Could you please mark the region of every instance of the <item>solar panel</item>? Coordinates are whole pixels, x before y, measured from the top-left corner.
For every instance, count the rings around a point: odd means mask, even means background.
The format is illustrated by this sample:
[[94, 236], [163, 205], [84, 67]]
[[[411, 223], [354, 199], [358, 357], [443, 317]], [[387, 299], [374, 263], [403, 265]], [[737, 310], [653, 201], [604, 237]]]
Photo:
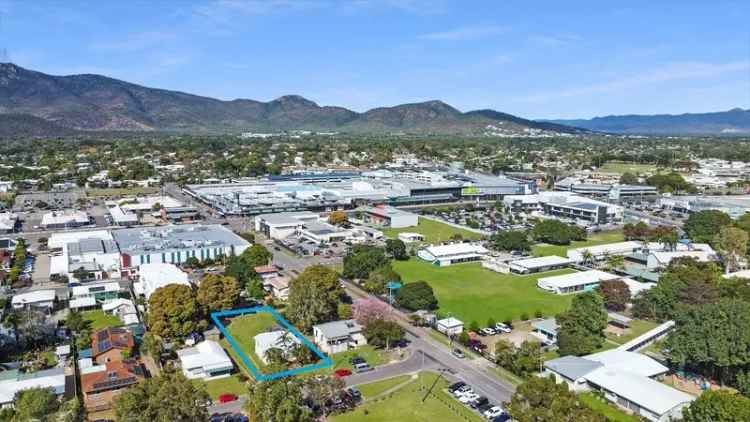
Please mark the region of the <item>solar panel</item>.
[[97, 338], [100, 342], [105, 340], [109, 338], [109, 332], [106, 330], [104, 330], [99, 332]]
[[93, 384], [93, 388], [96, 390], [111, 389], [117, 387], [131, 384], [137, 381], [137, 377], [128, 377], [124, 378], [115, 380], [99, 382]]
[[107, 341], [104, 341], [98, 344], [99, 351], [105, 351], [111, 348], [111, 342]]

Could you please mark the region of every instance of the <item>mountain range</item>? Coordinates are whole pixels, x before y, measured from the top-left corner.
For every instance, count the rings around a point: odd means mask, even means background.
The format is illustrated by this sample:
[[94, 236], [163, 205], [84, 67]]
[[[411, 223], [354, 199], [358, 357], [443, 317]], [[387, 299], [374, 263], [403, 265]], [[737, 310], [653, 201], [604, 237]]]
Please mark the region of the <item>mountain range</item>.
[[592, 131], [622, 134], [667, 135], [744, 135], [750, 134], [750, 109], [735, 108], [727, 111], [704, 113], [691, 113], [675, 115], [666, 114], [660, 115], [629, 115], [597, 117], [590, 119], [554, 120], [543, 120], [548, 122], [588, 129]]
[[[26, 69], [11, 63], [0, 64], [0, 113], [8, 124], [19, 129], [42, 131], [46, 128], [85, 131], [161, 131], [194, 133], [249, 132], [270, 132], [294, 130], [336, 131], [360, 133], [397, 133], [482, 135], [507, 136], [570, 134], [585, 132], [578, 129], [547, 122], [537, 122], [491, 110], [478, 110], [464, 113], [441, 101], [432, 101], [377, 108], [361, 113], [335, 106], [320, 106], [314, 102], [297, 95], [284, 96], [268, 102], [245, 99], [226, 101], [174, 91], [146, 87], [103, 76], [90, 74], [63, 76], [54, 76]], [[46, 122], [41, 128], [34, 125], [42, 121]]]

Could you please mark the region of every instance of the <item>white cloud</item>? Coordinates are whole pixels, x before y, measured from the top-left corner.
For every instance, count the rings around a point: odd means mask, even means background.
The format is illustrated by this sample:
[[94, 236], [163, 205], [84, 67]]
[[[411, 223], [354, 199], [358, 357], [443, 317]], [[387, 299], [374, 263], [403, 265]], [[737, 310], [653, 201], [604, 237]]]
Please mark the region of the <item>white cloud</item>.
[[473, 26], [468, 26], [445, 31], [423, 34], [419, 36], [420, 39], [442, 41], [461, 41], [481, 39], [494, 36], [505, 32], [509, 29], [505, 26], [493, 25], [477, 25]]
[[557, 92], [534, 94], [517, 98], [520, 102], [543, 103], [559, 99], [607, 93], [620, 92], [646, 85], [664, 83], [677, 80], [706, 79], [715, 78], [725, 74], [743, 71], [750, 71], [750, 59], [732, 62], [722, 63], [688, 62], [681, 62], [669, 64], [630, 76], [605, 82], [565, 89]]

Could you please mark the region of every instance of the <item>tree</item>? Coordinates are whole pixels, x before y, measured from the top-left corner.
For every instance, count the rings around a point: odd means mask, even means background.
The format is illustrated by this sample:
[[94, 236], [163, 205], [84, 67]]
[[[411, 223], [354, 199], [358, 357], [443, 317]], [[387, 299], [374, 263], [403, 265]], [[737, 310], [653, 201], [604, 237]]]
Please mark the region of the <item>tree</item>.
[[561, 245], [568, 245], [574, 240], [585, 240], [586, 236], [586, 230], [573, 225], [569, 225], [557, 220], [544, 220], [537, 223], [533, 228], [531, 233], [532, 237], [535, 241]]
[[370, 272], [363, 286], [366, 290], [372, 293], [379, 294], [385, 293], [387, 284], [392, 281], [401, 281], [401, 277], [392, 267], [390, 263], [388, 263]]
[[747, 254], [748, 246], [748, 233], [741, 229], [729, 226], [723, 226], [714, 238], [713, 243], [723, 258], [725, 267], [725, 272], [728, 273], [736, 270], [741, 259]]
[[513, 373], [523, 377], [527, 377], [540, 370], [539, 366], [541, 361], [542, 355], [541, 343], [534, 341], [524, 341], [514, 355], [511, 367]]
[[396, 296], [396, 301], [398, 305], [412, 311], [421, 310], [433, 310], [437, 308], [438, 302], [434, 295], [432, 287], [426, 281], [418, 281], [403, 285], [399, 290]]
[[363, 330], [363, 334], [367, 339], [368, 343], [376, 347], [384, 347], [388, 349], [392, 343], [403, 339], [405, 334], [404, 330], [397, 322], [380, 319], [382, 320], [373, 320], [369, 325], [365, 326]]
[[298, 382], [290, 382], [283, 380], [262, 382], [254, 384], [251, 389], [250, 399], [247, 401], [245, 409], [251, 421], [256, 422], [265, 422], [269, 421], [284, 422], [312, 422], [313, 418], [309, 411], [303, 409], [300, 405], [302, 398], [302, 393]]
[[525, 231], [499, 231], [490, 238], [491, 245], [497, 250], [504, 251], [530, 251], [532, 245], [528, 237], [528, 233]]
[[603, 300], [598, 294], [591, 292], [576, 295], [568, 311], [558, 316], [557, 321], [560, 327], [558, 331], [558, 346], [560, 355], [582, 355], [591, 353], [601, 345], [605, 338], [603, 332], [607, 324], [607, 315], [603, 307]]
[[385, 247], [387, 252], [393, 259], [400, 260], [408, 260], [409, 258], [405, 244], [402, 240], [398, 239], [387, 239]]
[[75, 333], [82, 330], [86, 328], [87, 324], [86, 320], [85, 320], [80, 312], [75, 311], [71, 310], [66, 317], [65, 324], [69, 329]]
[[195, 422], [208, 420], [209, 416], [208, 411], [209, 397], [203, 384], [194, 383], [177, 370], [166, 368], [159, 377], [150, 378], [125, 390], [114, 398], [113, 405], [117, 420], [132, 422], [174, 421], [191, 421]]
[[254, 269], [256, 267], [268, 265], [272, 258], [273, 258], [272, 253], [268, 251], [265, 247], [259, 244], [255, 244], [250, 247], [246, 249], [240, 256], [242, 260], [250, 269]]
[[370, 246], [356, 245], [348, 255], [344, 257], [343, 264], [343, 276], [350, 279], [366, 279], [370, 273], [374, 269], [382, 267], [390, 262], [385, 253], [384, 249]]
[[630, 223], [626, 223], [623, 229], [623, 233], [626, 240], [646, 240], [649, 234], [650, 230], [649, 226], [644, 222], [640, 221], [634, 224]]
[[516, 389], [506, 409], [515, 422], [605, 422], [606, 418], [594, 412], [579, 402], [574, 393], [569, 391], [565, 383], [557, 384], [552, 376], [548, 378], [540, 377], [530, 377]]
[[683, 228], [687, 235], [693, 242], [708, 243], [713, 242], [715, 235], [720, 232], [722, 228], [731, 224], [731, 220], [730, 216], [723, 212], [718, 210], [704, 210], [691, 214], [685, 222]]
[[375, 321], [380, 320], [388, 320], [392, 315], [392, 308], [384, 302], [374, 297], [369, 297], [367, 298], [355, 300], [352, 306], [352, 311], [354, 319], [362, 326], [366, 326]]
[[286, 313], [286, 317], [302, 331], [309, 332], [314, 325], [335, 320], [338, 316], [338, 305], [341, 289], [337, 273], [331, 269], [322, 265], [315, 265], [306, 268], [301, 274], [290, 282], [288, 303]]
[[717, 391], [707, 391], [702, 394], [694, 401], [690, 405], [683, 413], [683, 422], [741, 422], [750, 420], [750, 398], [724, 390]]
[[625, 264], [625, 260], [624, 256], [620, 255], [611, 255], [606, 258], [606, 267], [608, 271], [612, 271], [619, 270], [623, 268]]
[[614, 280], [606, 280], [601, 282], [598, 287], [598, 293], [602, 296], [605, 308], [612, 311], [621, 311], [625, 310], [627, 304], [630, 300], [631, 296], [630, 290], [627, 284], [623, 281], [619, 279]]
[[507, 369], [511, 369], [515, 353], [515, 346], [509, 341], [504, 339], [500, 339], [495, 343], [494, 352], [495, 362], [500, 366]]
[[334, 211], [329, 214], [328, 221], [329, 224], [337, 226], [342, 226], [348, 224], [348, 217], [346, 212], [342, 211]]
[[656, 174], [646, 179], [646, 183], [651, 186], [654, 186], [658, 188], [660, 192], [664, 193], [679, 192], [695, 192], [695, 187], [689, 183], [678, 173], [673, 172], [668, 174]]
[[245, 290], [250, 298], [262, 299], [266, 293], [262, 285], [262, 281], [259, 275], [255, 272], [254, 267], [249, 266], [242, 258], [234, 256], [228, 259], [225, 268], [224, 275], [235, 278], [238, 282]]
[[183, 264], [184, 268], [197, 268], [200, 266], [200, 262], [197, 257], [193, 257], [192, 256], [187, 258]]
[[206, 313], [213, 311], [232, 309], [239, 300], [240, 290], [240, 284], [235, 278], [227, 276], [223, 276], [212, 274], [207, 274], [202, 279], [198, 288], [196, 298], [198, 302]]
[[54, 420], [53, 416], [57, 410], [59, 405], [56, 395], [51, 389], [45, 388], [30, 388], [32, 389], [23, 390], [17, 393], [15, 397], [15, 410], [14, 421], [33, 421], [35, 420], [44, 422]]
[[304, 389], [306, 392], [314, 407], [322, 408], [324, 416], [326, 416], [328, 408], [325, 404], [334, 397], [337, 393], [345, 388], [345, 382], [342, 378], [333, 376], [335, 377], [310, 377], [304, 380]]
[[156, 290], [149, 298], [148, 322], [150, 331], [162, 338], [183, 338], [191, 333], [205, 328], [206, 324], [204, 320], [202, 310], [191, 287], [179, 284], [169, 284]]
[[639, 179], [637, 175], [634, 174], [629, 172], [626, 172], [621, 175], [619, 182], [620, 184], [631, 185], [635, 185], [639, 183]]

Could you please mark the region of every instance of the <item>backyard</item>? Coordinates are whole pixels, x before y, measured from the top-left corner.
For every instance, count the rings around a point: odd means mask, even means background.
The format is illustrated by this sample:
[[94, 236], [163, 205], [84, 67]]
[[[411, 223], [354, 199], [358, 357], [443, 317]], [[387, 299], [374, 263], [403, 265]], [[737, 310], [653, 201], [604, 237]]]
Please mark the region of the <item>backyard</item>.
[[587, 407], [607, 418], [608, 421], [615, 422], [636, 422], [640, 421], [640, 418], [628, 414], [622, 411], [613, 405], [598, 397], [593, 393], [578, 394], [579, 400]]
[[116, 316], [108, 314], [101, 310], [95, 310], [91, 311], [85, 311], [81, 314], [83, 318], [88, 324], [89, 327], [94, 330], [99, 330], [104, 328], [117, 327], [121, 326], [122, 324], [121, 320]]
[[453, 265], [446, 267], [438, 267], [414, 258], [408, 261], [394, 261], [394, 268], [406, 283], [423, 280], [431, 285], [439, 302], [440, 312], [444, 314], [449, 313], [467, 323], [475, 320], [482, 326], [491, 317], [498, 321], [502, 321], [506, 319], [517, 320], [525, 313], [532, 318], [538, 310], [545, 316], [553, 316], [567, 309], [572, 299], [570, 295], [557, 295], [544, 292], [537, 288], [536, 281], [541, 277], [571, 273], [573, 270], [560, 270], [525, 276], [498, 273], [482, 268], [479, 263]]
[[464, 239], [478, 239], [482, 236], [480, 234], [454, 227], [445, 223], [429, 219], [423, 217], [419, 217], [418, 222], [418, 226], [394, 229], [388, 228], [383, 230], [386, 237], [392, 238], [396, 238], [398, 233], [405, 232], [422, 234], [425, 238], [425, 243], [432, 244], [438, 244], [449, 240], [454, 234], [461, 234]]
[[554, 255], [566, 257], [568, 248], [569, 249], [594, 246], [603, 244], [620, 242], [624, 241], [624, 236], [622, 231], [617, 230], [615, 231], [611, 231], [595, 233], [588, 236], [588, 239], [584, 241], [574, 241], [569, 245], [559, 245], [539, 244], [532, 246], [532, 252], [534, 256], [547, 256]]
[[445, 391], [448, 385], [447, 381], [442, 378], [438, 380], [429, 396], [424, 400], [426, 392], [435, 382], [437, 374], [422, 371], [414, 382], [404, 383], [401, 378], [394, 380], [386, 380], [375, 383], [360, 386], [361, 390], [367, 392], [370, 397], [401, 385], [396, 391], [383, 397], [368, 401], [351, 412], [338, 415], [328, 418], [332, 422], [388, 422], [398, 420], [407, 420], [415, 422], [452, 422], [458, 420], [473, 422], [478, 422], [482, 421], [479, 415], [462, 405]]
[[247, 383], [241, 380], [241, 375], [237, 374], [234, 374], [229, 377], [222, 378], [206, 381], [198, 379], [192, 381], [195, 383], [204, 385], [211, 400], [217, 400], [220, 395], [228, 393], [237, 395], [238, 396], [248, 394], [248, 388]]
[[[239, 316], [231, 318], [227, 324], [226, 329], [230, 334], [241, 350], [248, 358], [255, 367], [262, 372], [266, 365], [261, 361], [255, 353], [255, 344], [254, 339], [255, 335], [262, 333], [279, 324], [270, 313], [258, 313]], [[221, 340], [222, 345], [228, 352], [237, 365], [244, 369], [249, 374], [249, 368], [244, 368], [244, 364], [238, 353], [233, 349], [226, 338]]]

